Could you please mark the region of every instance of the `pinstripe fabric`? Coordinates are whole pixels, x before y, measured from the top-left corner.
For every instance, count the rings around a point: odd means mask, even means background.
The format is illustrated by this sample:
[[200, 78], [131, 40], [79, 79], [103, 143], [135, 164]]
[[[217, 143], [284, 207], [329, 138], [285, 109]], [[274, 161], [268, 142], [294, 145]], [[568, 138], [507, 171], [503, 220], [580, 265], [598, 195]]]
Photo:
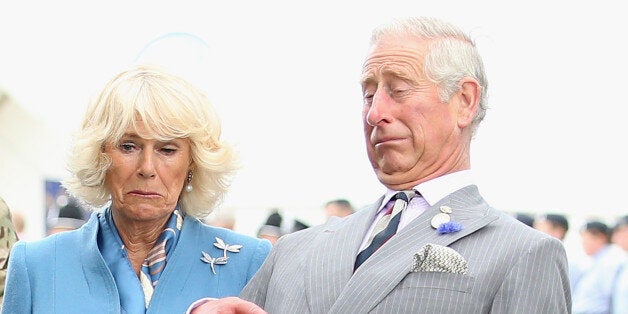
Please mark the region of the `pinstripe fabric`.
[[[443, 199], [401, 230], [378, 250], [353, 274], [353, 258], [381, 200], [349, 217], [331, 220], [326, 224], [285, 236], [276, 245], [269, 258], [243, 291], [241, 296], [262, 306], [270, 313], [506, 313], [570, 313], [571, 304], [565, 251], [560, 241], [521, 224], [511, 217], [492, 208], [480, 197], [476, 186], [468, 186]], [[469, 266], [467, 275], [444, 273], [410, 272], [414, 253], [427, 243], [448, 246], [464, 257]], [[440, 235], [431, 227], [429, 221], [438, 212], [441, 205], [453, 207], [452, 219], [462, 224], [465, 228], [460, 232]]]

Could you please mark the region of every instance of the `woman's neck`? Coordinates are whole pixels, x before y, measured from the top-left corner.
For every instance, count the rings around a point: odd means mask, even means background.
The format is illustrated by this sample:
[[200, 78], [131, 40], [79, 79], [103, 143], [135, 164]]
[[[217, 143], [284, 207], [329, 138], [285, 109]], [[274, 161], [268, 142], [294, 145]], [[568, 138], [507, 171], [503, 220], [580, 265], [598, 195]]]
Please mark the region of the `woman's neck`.
[[168, 219], [157, 221], [138, 221], [127, 219], [122, 215], [117, 215], [114, 210], [112, 213], [114, 224], [123, 243], [130, 261], [133, 269], [138, 276], [140, 272], [142, 264], [148, 255], [148, 253], [154, 246], [160, 235], [166, 226]]

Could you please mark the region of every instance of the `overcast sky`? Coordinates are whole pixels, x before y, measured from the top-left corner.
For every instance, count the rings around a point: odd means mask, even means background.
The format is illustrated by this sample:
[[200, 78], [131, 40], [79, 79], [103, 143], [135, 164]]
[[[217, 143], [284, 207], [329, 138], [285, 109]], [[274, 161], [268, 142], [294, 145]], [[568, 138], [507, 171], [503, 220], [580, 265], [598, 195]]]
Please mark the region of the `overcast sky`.
[[[489, 110], [472, 146], [472, 167], [481, 192], [491, 205], [506, 211], [554, 211], [611, 218], [628, 211], [625, 200], [628, 175], [625, 118], [628, 54], [625, 41], [628, 24], [623, 7], [600, 0], [583, 6], [571, 1], [524, 1], [513, 5], [495, 1], [361, 1], [343, 5], [341, 1], [320, 2], [210, 1], [189, 2], [109, 1], [100, 5], [77, 1], [5, 1], [0, 6], [0, 87], [7, 89], [18, 103], [44, 121], [65, 140], [79, 123], [90, 97], [116, 72], [140, 58], [154, 58], [178, 69], [205, 89], [222, 116], [223, 135], [239, 149], [243, 166], [224, 205], [242, 208], [268, 208], [273, 206], [318, 214], [324, 201], [343, 196], [359, 207], [375, 201], [383, 191], [367, 161], [361, 130], [361, 99], [358, 78], [371, 28], [393, 16], [428, 15], [454, 22], [473, 35], [484, 58], [489, 80]], [[62, 169], [62, 160], [51, 158], [51, 169]]]

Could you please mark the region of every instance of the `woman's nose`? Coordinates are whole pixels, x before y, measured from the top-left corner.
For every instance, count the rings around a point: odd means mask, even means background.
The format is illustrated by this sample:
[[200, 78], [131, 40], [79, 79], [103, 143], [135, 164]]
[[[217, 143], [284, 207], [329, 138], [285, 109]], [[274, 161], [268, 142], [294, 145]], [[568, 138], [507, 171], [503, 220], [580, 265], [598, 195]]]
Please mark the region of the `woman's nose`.
[[146, 178], [154, 177], [155, 175], [154, 161], [154, 157], [151, 150], [143, 150], [141, 154], [140, 153], [139, 175]]

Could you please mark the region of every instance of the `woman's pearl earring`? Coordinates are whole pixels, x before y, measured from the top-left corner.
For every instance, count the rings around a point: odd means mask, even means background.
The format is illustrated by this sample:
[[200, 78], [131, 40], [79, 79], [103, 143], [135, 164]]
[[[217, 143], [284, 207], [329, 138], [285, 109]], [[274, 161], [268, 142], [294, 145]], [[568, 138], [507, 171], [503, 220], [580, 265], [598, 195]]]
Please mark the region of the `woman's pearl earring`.
[[187, 179], [187, 183], [185, 189], [188, 193], [193, 191], [193, 185], [192, 187], [191, 182], [193, 175], [192, 171], [190, 170], [188, 173]]

